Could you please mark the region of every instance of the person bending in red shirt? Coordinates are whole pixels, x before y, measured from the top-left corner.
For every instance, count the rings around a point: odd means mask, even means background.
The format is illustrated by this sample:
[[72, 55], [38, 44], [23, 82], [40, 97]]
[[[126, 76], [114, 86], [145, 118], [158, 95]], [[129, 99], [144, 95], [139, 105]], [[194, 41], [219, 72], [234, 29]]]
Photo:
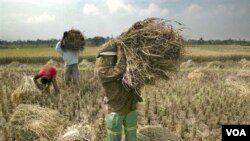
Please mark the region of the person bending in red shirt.
[[[46, 66], [42, 68], [41, 68], [37, 75], [34, 77], [34, 81], [36, 85], [40, 90], [45, 91], [49, 91], [49, 88], [52, 81], [53, 85], [56, 94], [59, 93], [59, 90], [56, 79], [57, 70], [54, 67], [50, 66]], [[40, 79], [40, 83], [39, 84], [38, 79]]]

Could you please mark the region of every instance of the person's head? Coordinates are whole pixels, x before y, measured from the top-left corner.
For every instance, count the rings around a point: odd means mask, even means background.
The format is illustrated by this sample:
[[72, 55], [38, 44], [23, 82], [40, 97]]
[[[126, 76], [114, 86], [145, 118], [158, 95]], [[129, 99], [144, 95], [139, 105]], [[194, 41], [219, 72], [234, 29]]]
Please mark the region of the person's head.
[[47, 84], [51, 82], [51, 79], [50, 79], [46, 76], [45, 75], [41, 77], [41, 83], [43, 84]]
[[102, 58], [104, 65], [110, 66], [114, 66], [116, 64], [117, 60], [117, 47], [115, 46], [109, 46], [105, 48], [100, 51], [97, 57], [98, 59], [98, 57], [102, 57]]
[[115, 66], [115, 65], [117, 61], [117, 56], [115, 55], [104, 55], [102, 56], [101, 56], [103, 60], [103, 62], [104, 62], [106, 66]]
[[67, 37], [68, 33], [68, 31], [65, 31], [63, 34], [63, 38], [61, 39], [65, 39]]

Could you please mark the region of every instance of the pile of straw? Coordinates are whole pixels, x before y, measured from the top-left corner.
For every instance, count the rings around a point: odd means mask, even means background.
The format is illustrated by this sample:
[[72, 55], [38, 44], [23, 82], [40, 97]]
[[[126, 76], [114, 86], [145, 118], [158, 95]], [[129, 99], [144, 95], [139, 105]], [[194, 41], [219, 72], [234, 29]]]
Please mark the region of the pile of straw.
[[188, 68], [195, 67], [196, 64], [195, 63], [193, 60], [188, 60], [185, 62], [181, 63], [180, 67], [183, 68]]
[[179, 30], [175, 30], [169, 22], [163, 19], [155, 18], [149, 18], [142, 21], [137, 22], [125, 32], [116, 38], [106, 43], [106, 45], [111, 44], [115, 44], [123, 47], [126, 58], [126, 63], [127, 67], [123, 79], [123, 83], [130, 87], [135, 88], [139, 88], [144, 85], [154, 82], [155, 79], [162, 78], [169, 79], [179, 68], [179, 64], [180, 59], [183, 54], [184, 50], [184, 40]]
[[94, 67], [94, 64], [85, 59], [83, 59], [79, 64], [80, 67], [85, 67], [85, 68], [89, 67], [90, 68]]
[[73, 125], [69, 127], [66, 128], [68, 129], [66, 129], [64, 134], [59, 136], [58, 141], [92, 141], [96, 140], [95, 135], [95, 131], [90, 125], [86, 125], [80, 124], [78, 125]]
[[85, 43], [85, 39], [83, 35], [80, 31], [75, 29], [72, 29], [68, 31], [66, 37], [62, 39], [62, 49], [80, 50], [83, 50], [84, 48]]
[[22, 103], [23, 104], [32, 104], [39, 103], [39, 102], [42, 98], [42, 92], [38, 89], [33, 80], [33, 77], [31, 76], [25, 76], [22, 78], [22, 82], [20, 86], [16, 89], [14, 91], [11, 95], [11, 101], [14, 107]]
[[10, 63], [6, 66], [9, 67], [18, 67], [22, 64], [21, 63], [17, 61], [14, 61]]
[[59, 63], [56, 61], [52, 59], [51, 59], [44, 65], [47, 66], [59, 66]]
[[246, 68], [250, 66], [250, 61], [245, 59], [246, 58], [244, 58], [240, 60], [239, 63], [241, 66], [241, 67]]
[[214, 61], [207, 63], [207, 66], [205, 67], [210, 68], [212, 68], [221, 69], [225, 67], [225, 66], [222, 62], [218, 61]]
[[189, 78], [187, 79], [193, 80], [197, 80], [197, 81], [201, 80], [205, 80], [210, 76], [209, 72], [206, 67], [198, 67], [200, 68], [196, 69], [189, 73], [187, 77]]
[[59, 135], [63, 130], [65, 126], [65, 120], [63, 116], [58, 113], [60, 112], [46, 108], [43, 108], [35, 105], [21, 104], [15, 109], [15, 110], [9, 121], [8, 125], [10, 132], [15, 139], [15, 140], [22, 141], [32, 141], [36, 140], [51, 141], [55, 141]]

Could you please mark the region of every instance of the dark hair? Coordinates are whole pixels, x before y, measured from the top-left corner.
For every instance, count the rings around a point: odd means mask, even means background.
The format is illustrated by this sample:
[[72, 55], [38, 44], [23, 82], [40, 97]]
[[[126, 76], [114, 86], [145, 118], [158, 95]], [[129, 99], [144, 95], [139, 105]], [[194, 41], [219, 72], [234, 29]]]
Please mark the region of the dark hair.
[[62, 40], [67, 37], [68, 33], [68, 31], [66, 31], [63, 33], [63, 37]]
[[42, 76], [41, 78], [41, 82], [42, 84], [46, 84], [51, 82], [51, 78], [50, 80], [47, 76]]

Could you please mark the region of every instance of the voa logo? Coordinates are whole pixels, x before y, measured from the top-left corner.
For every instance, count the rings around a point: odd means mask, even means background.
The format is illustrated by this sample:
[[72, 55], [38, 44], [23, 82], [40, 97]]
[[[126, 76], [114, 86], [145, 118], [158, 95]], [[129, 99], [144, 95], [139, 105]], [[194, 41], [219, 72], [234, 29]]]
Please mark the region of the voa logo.
[[245, 130], [244, 129], [238, 130], [240, 129], [226, 129], [227, 135], [229, 136], [233, 135], [234, 136], [246, 136]]

